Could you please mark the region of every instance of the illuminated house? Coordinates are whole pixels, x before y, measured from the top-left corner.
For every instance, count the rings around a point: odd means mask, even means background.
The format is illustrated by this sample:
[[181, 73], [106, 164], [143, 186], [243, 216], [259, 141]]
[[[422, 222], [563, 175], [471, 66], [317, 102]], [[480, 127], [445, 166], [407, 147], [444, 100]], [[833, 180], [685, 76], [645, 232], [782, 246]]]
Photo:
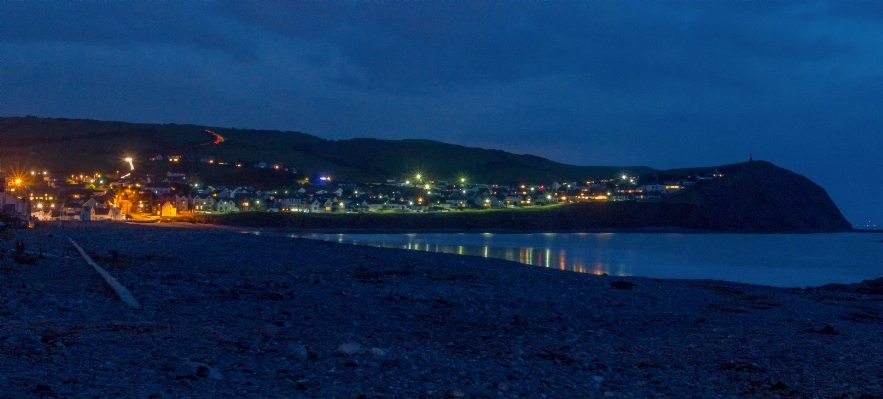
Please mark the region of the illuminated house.
[[162, 216], [177, 216], [178, 210], [176, 202], [176, 196], [170, 195], [165, 195], [157, 198], [152, 209], [153, 215]]
[[220, 199], [217, 204], [217, 212], [238, 212], [239, 208], [237, 207], [235, 202], [231, 199]]
[[201, 196], [197, 195], [192, 200], [193, 213], [211, 213], [214, 209], [215, 203], [215, 199], [210, 195]]
[[160, 207], [160, 216], [177, 216], [177, 208], [175, 204], [173, 202], [169, 201], [165, 201]]

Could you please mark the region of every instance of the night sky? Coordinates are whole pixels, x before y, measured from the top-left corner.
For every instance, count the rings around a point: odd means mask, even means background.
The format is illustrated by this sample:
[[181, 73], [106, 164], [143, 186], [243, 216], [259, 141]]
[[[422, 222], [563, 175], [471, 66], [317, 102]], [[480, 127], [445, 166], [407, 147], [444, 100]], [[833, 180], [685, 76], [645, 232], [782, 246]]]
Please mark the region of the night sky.
[[424, 138], [465, 145], [540, 155], [561, 162], [584, 165], [646, 165], [660, 169], [745, 162], [750, 154], [809, 177], [827, 190], [851, 223], [883, 223], [883, 6], [877, 1], [797, 2], [771, 1], [729, 2], [597, 1], [581, 2], [115, 2], [4, 2], [0, 11], [0, 115], [83, 118], [158, 123], [191, 123], [226, 127], [295, 130], [327, 138]]

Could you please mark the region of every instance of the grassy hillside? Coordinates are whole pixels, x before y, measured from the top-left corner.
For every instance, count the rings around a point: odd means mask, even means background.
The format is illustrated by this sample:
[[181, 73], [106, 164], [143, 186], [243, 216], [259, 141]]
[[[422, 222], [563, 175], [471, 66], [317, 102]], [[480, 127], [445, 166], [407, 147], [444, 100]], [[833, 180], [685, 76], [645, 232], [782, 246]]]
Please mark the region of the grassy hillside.
[[[146, 166], [146, 158], [157, 154], [195, 157], [211, 156], [229, 162], [241, 161], [247, 165], [257, 162], [279, 162], [296, 167], [302, 174], [329, 173], [338, 180], [350, 180], [360, 182], [407, 178], [419, 172], [431, 179], [452, 181], [463, 176], [474, 182], [538, 182], [591, 180], [612, 177], [627, 169], [631, 174], [645, 174], [654, 172], [652, 168], [640, 166], [578, 166], [562, 164], [531, 155], [518, 155], [496, 150], [473, 148], [427, 140], [396, 140], [358, 139], [334, 141], [296, 132], [253, 130], [170, 124], [161, 125], [87, 120], [22, 117], [0, 118], [0, 167], [23, 170], [34, 168], [69, 173], [89, 173], [125, 170], [124, 157], [129, 156], [136, 158], [136, 164]], [[221, 173], [202, 169], [201, 174], [222, 176], [242, 174], [234, 171]], [[197, 172], [206, 166], [192, 165], [172, 165], [177, 169], [186, 168]], [[226, 140], [219, 144], [212, 144], [215, 138], [206, 129], [222, 135]], [[150, 165], [155, 172], [164, 173], [168, 165]]]

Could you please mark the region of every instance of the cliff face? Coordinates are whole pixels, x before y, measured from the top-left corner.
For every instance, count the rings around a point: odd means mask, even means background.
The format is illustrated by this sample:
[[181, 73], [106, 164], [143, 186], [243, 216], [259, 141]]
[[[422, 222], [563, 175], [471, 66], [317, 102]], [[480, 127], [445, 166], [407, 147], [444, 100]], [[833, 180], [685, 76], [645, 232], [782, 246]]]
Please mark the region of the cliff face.
[[666, 199], [669, 203], [692, 204], [689, 218], [683, 227], [736, 232], [829, 232], [850, 231], [852, 227], [830, 198], [825, 190], [805, 177], [763, 161], [754, 161], [715, 168], [724, 174], [723, 178], [700, 182], [692, 188]]

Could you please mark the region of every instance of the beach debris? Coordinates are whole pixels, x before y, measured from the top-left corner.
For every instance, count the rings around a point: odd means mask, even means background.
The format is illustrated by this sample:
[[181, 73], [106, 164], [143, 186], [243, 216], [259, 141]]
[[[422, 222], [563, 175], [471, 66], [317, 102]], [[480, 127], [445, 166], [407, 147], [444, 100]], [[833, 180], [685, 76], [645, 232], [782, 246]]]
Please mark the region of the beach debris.
[[133, 309], [141, 309], [141, 306], [128, 289], [121, 284], [105, 270], [96, 264], [76, 242], [69, 238], [69, 240], [79, 252], [89, 265], [93, 267], [104, 279], [107, 284], [115, 291], [121, 300]]
[[611, 282], [610, 287], [614, 289], [626, 290], [630, 290], [634, 288], [635, 284], [631, 282], [619, 280]]

